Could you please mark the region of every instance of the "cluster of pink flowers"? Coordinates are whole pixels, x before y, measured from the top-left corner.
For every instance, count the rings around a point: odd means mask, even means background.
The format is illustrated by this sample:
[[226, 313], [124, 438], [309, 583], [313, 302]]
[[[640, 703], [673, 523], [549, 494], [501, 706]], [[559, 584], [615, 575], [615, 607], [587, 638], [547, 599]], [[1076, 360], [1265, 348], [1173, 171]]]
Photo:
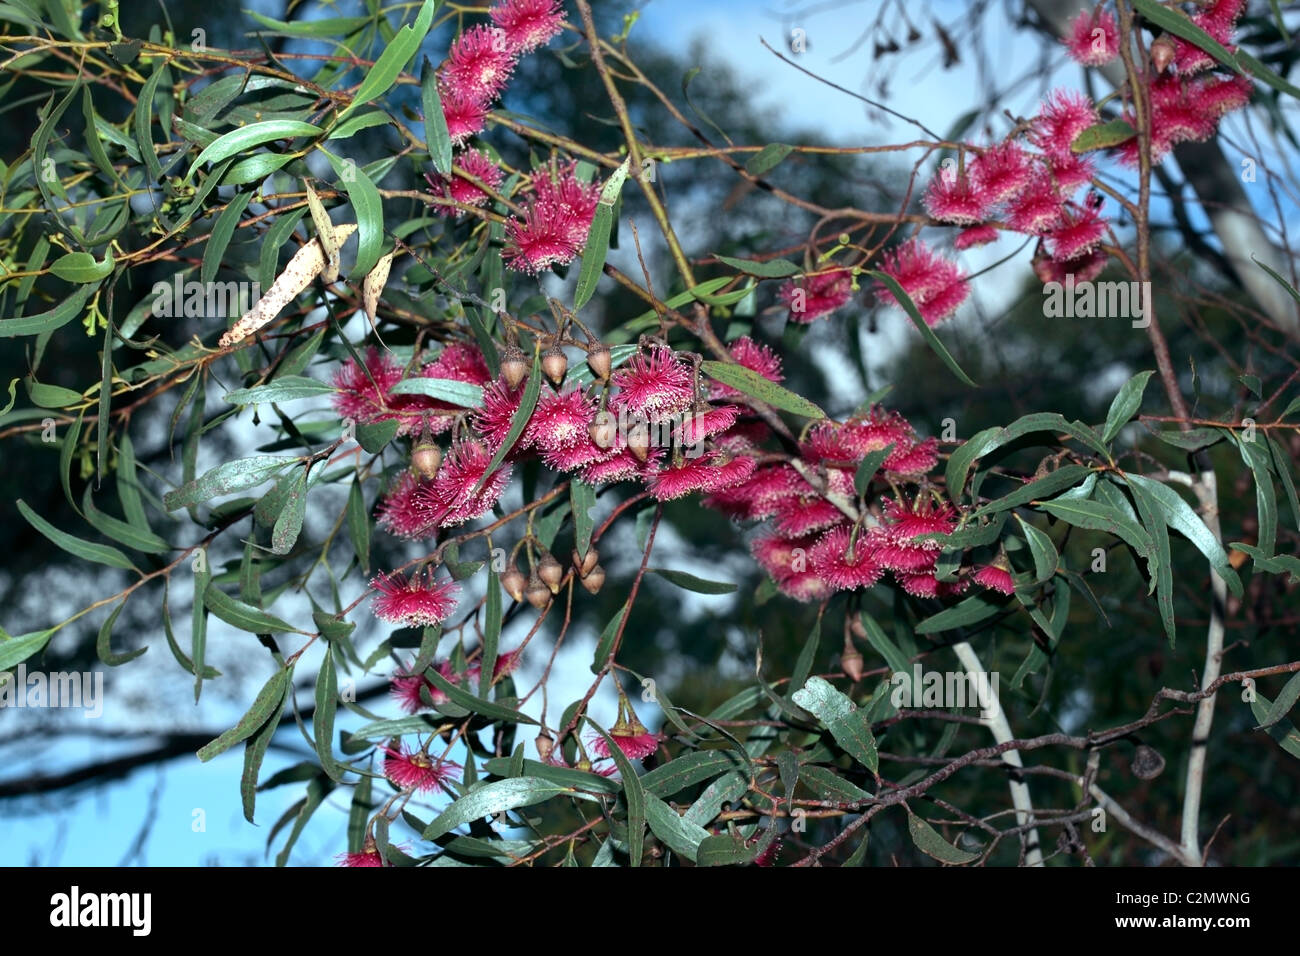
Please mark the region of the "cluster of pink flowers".
[[[503, 0], [488, 10], [492, 25], [480, 24], [464, 31], [456, 38], [438, 74], [439, 93], [451, 142], [459, 148], [484, 129], [488, 111], [504, 90], [520, 57], [545, 44], [562, 30], [564, 15], [559, 0]], [[463, 148], [455, 158], [455, 167], [450, 175], [427, 174], [432, 194], [465, 206], [479, 206], [486, 202], [489, 196], [471, 177], [493, 189], [499, 187], [504, 173], [485, 152]], [[439, 214], [458, 217], [464, 210], [454, 205], [440, 204]]]
[[512, 217], [507, 223], [507, 242], [502, 254], [508, 266], [517, 271], [536, 274], [555, 265], [567, 265], [578, 256], [585, 245], [598, 204], [600, 189], [599, 184], [582, 182], [576, 175], [576, 162], [571, 161], [562, 167], [542, 168], [534, 171], [531, 192], [521, 217]]
[[[400, 422], [397, 434], [404, 435], [419, 431], [427, 425], [430, 434], [440, 434], [451, 427], [456, 406], [426, 396], [392, 394], [392, 388], [407, 375], [407, 371], [388, 354], [371, 346], [364, 355], [364, 366], [351, 359], [343, 364], [334, 377], [335, 395], [333, 401], [340, 416], [357, 424], [369, 424], [392, 420]], [[452, 380], [482, 386], [491, 379], [480, 349], [474, 346], [454, 343], [449, 345], [432, 361], [417, 369], [413, 375], [423, 378]]]
[[[424, 695], [436, 706], [449, 702], [446, 693], [422, 673], [411, 673], [408, 669], [394, 674], [390, 680], [390, 694], [405, 712], [413, 714], [430, 709]], [[435, 667], [438, 674], [450, 683], [474, 688], [478, 685], [482, 667], [477, 663], [466, 666], [462, 672], [457, 672], [450, 660], [445, 660]], [[522, 647], [514, 651], [499, 655], [493, 669], [493, 681], [512, 673], [518, 668]]]

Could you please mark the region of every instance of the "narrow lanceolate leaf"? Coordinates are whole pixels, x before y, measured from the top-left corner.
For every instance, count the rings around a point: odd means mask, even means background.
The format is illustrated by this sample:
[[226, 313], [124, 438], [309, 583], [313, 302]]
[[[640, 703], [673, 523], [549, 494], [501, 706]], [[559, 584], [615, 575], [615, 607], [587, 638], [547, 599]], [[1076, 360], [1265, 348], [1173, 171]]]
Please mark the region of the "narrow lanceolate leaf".
[[1058, 500], [1039, 502], [1037, 507], [1074, 526], [1105, 532], [1118, 536], [1129, 544], [1141, 555], [1147, 559], [1149, 566], [1153, 571], [1158, 564], [1155, 543], [1147, 531], [1128, 518], [1114, 506], [1101, 502], [1086, 500]]
[[1107, 443], [1111, 442], [1121, 429], [1138, 412], [1148, 380], [1155, 373], [1151, 371], [1143, 371], [1130, 378], [1117, 394], [1110, 407], [1102, 435], [1102, 440]]
[[593, 799], [589, 794], [537, 777], [523, 776], [486, 783], [459, 798], [427, 826], [420, 838], [428, 841], [434, 840], [469, 822], [516, 808], [534, 805], [560, 795], [565, 795], [582, 799]]
[[797, 275], [802, 271], [797, 265], [787, 260], [779, 259], [764, 261], [747, 260], [719, 255], [713, 257], [723, 263], [748, 274], [766, 278], [784, 278]]
[[419, 395], [435, 399], [466, 408], [480, 408], [483, 403], [483, 390], [481, 386], [456, 380], [421, 377], [412, 377], [400, 381], [391, 387], [390, 393], [397, 395]]
[[385, 47], [379, 58], [366, 73], [350, 104], [339, 115], [340, 121], [360, 106], [373, 100], [388, 91], [411, 59], [418, 51], [430, 28], [438, 0], [424, 0], [414, 23], [403, 26]]
[[1030, 548], [1035, 566], [1035, 582], [1041, 583], [1052, 577], [1056, 572], [1059, 562], [1059, 554], [1052, 539], [1044, 532], [1017, 515], [1022, 531]]
[[1172, 555], [1167, 526], [1161, 507], [1152, 493], [1143, 485], [1129, 481], [1129, 485], [1142, 523], [1153, 535], [1160, 563], [1156, 570], [1155, 579], [1157, 603], [1166, 636], [1172, 648], [1176, 641], [1176, 626], [1173, 610], [1173, 590]]
[[857, 495], [865, 495], [869, 488], [871, 481], [879, 470], [884, 461], [892, 452], [895, 446], [892, 442], [885, 447], [871, 452], [860, 462], [855, 474], [854, 482]]
[[908, 830], [913, 842], [922, 852], [943, 863], [957, 865], [969, 863], [979, 858], [979, 854], [959, 849], [946, 841], [925, 821], [909, 810]]
[[216, 584], [209, 582], [203, 594], [203, 603], [214, 615], [232, 626], [256, 634], [298, 631], [293, 626], [282, 620], [261, 610], [229, 596], [219, 589]]
[[206, 762], [224, 752], [237, 743], [253, 735], [269, 720], [277, 720], [286, 696], [292, 672], [292, 666], [277, 670], [260, 691], [249, 709], [236, 725], [197, 751], [200, 761]]
[[702, 364], [702, 370], [713, 379], [737, 389], [753, 398], [777, 408], [810, 418], [818, 419], [826, 417], [825, 412], [815, 404], [769, 380], [757, 372], [737, 364], [711, 360], [705, 360]]
[[929, 346], [960, 381], [971, 387], [977, 387], [975, 382], [964, 372], [931, 328], [925, 321], [909, 295], [893, 277], [876, 270], [866, 270], [864, 274], [872, 277], [886, 287], [909, 317]]
[[237, 389], [226, 394], [224, 398], [228, 403], [238, 405], [250, 405], [264, 403], [281, 402], [332, 394], [337, 390], [331, 385], [308, 377], [296, 375], [284, 375], [270, 382], [249, 388]]
[[346, 510], [346, 519], [349, 535], [357, 554], [359, 565], [364, 573], [368, 573], [370, 566], [370, 522], [365, 503], [360, 476], [351, 484]]
[[111, 645], [112, 630], [115, 623], [126, 602], [125, 598], [117, 606], [101, 626], [97, 635], [96, 648], [97, 655], [102, 662], [108, 666], [115, 667], [126, 663], [142, 655], [149, 649], [145, 645], [132, 651], [119, 654], [113, 652]]
[[590, 547], [594, 524], [591, 511], [595, 504], [595, 490], [593, 486], [574, 477], [570, 483], [570, 500], [574, 526], [575, 549], [584, 558]]
[[379, 260], [383, 244], [383, 216], [382, 199], [373, 181], [354, 161], [341, 159], [321, 147], [320, 152], [324, 154], [339, 177], [338, 186], [345, 191], [357, 217], [359, 242], [356, 261], [350, 275], [353, 279], [363, 277], [373, 269]]
[[313, 713], [313, 734], [317, 754], [321, 761], [322, 768], [331, 779], [338, 781], [343, 773], [334, 757], [332, 744], [338, 699], [337, 675], [334, 660], [334, 647], [326, 650], [317, 679], [315, 694], [315, 709]]
[[610, 234], [613, 222], [613, 210], [628, 172], [629, 158], [614, 171], [602, 189], [593, 221], [583, 250], [581, 267], [575, 291], [574, 311], [581, 309], [591, 299], [600, 277], [608, 250]]
[[28, 316], [16, 318], [0, 318], [0, 338], [31, 335], [54, 331], [81, 315], [84, 304], [97, 287], [90, 285], [80, 285], [72, 295], [62, 300], [48, 311]]
[[[318, 239], [312, 239], [298, 250], [262, 297], [217, 341], [220, 348], [227, 348], [247, 338], [271, 321], [321, 274], [326, 264], [326, 257]], [[358, 228], [351, 223], [336, 227], [336, 235], [341, 234], [345, 238]]]
[[16, 503], [21, 514], [32, 526], [59, 548], [75, 556], [98, 563], [125, 570], [136, 570], [133, 564], [126, 554], [113, 547], [92, 542], [60, 531], [31, 509], [21, 498]]
[[770, 143], [764, 147], [745, 164], [745, 170], [754, 176], [762, 176], [778, 165], [793, 151], [794, 147], [790, 145], [781, 143]]
[[258, 146], [281, 139], [318, 136], [323, 132], [320, 127], [304, 122], [288, 120], [270, 120], [247, 125], [224, 134], [200, 152], [186, 178], [193, 178], [197, 170], [206, 162], [216, 163], [233, 156], [246, 153]]
[[1136, 135], [1136, 130], [1124, 119], [1115, 119], [1105, 122], [1096, 124], [1081, 131], [1070, 144], [1071, 151], [1077, 154], [1117, 146], [1127, 141]]
[[879, 765], [876, 744], [866, 712], [860, 709], [846, 696], [820, 677], [813, 677], [791, 696], [794, 703], [815, 716], [826, 726], [837, 743], [856, 760], [874, 773]]
[[83, 493], [83, 513], [90, 524], [102, 534], [122, 544], [145, 553], [160, 554], [170, 550], [168, 543], [148, 529], [147, 524], [143, 527], [123, 521], [101, 511], [94, 506], [91, 487], [88, 483]]
[[[261, 766], [270, 742], [278, 726], [278, 721], [268, 720], [253, 736], [246, 741], [243, 768], [241, 773], [240, 790], [244, 816], [249, 823], [253, 823], [256, 803], [257, 784]], [[368, 784], [370, 778], [366, 778], [362, 781]]]
[[110, 251], [102, 261], [95, 259], [92, 254], [84, 252], [72, 252], [64, 255], [50, 264], [49, 271], [62, 280], [75, 284], [94, 283], [108, 276], [112, 272], [115, 263]]
[[1226, 551], [1197, 514], [1175, 490], [1158, 481], [1140, 475], [1128, 474], [1125, 479], [1130, 486], [1140, 489], [1150, 497], [1159, 515], [1169, 527], [1181, 534], [1194, 544], [1210, 563], [1214, 570], [1228, 585], [1233, 594], [1240, 596], [1242, 592], [1242, 585], [1239, 577], [1230, 564]]
[[614, 740], [603, 728], [587, 717], [587, 721], [597, 732], [604, 741], [610, 756], [617, 767], [623, 784], [627, 810], [627, 841], [631, 867], [640, 867], [644, 844], [644, 831], [647, 824], [647, 793], [635, 767]]
[[[1291, 721], [1283, 718], [1267, 728], [1266, 733], [1272, 738], [1287, 752], [1300, 759], [1300, 732]], [[1273, 705], [1268, 698], [1256, 692], [1255, 697], [1249, 702], [1253, 714], [1256, 720], [1261, 722], [1265, 721]]]
[[274, 523], [271, 544], [272, 553], [280, 555], [288, 554], [292, 549], [301, 532], [306, 512], [307, 490], [306, 475], [304, 471], [297, 476], [291, 487], [284, 505]]
[[335, 227], [328, 213], [310, 181], [304, 180], [309, 213], [316, 231], [316, 236], [324, 251], [328, 262], [334, 266], [332, 276], [327, 271], [325, 281], [333, 282], [338, 276], [337, 258], [341, 243], [335, 232]]
[[55, 632], [55, 628], [16, 636], [9, 634], [0, 627], [0, 671], [10, 669], [43, 649]]
[[233, 460], [220, 465], [201, 476], [164, 495], [164, 505], [169, 512], [203, 502], [213, 498], [254, 487], [268, 480], [285, 467], [297, 461], [294, 457], [260, 456]]
[[731, 583], [714, 581], [701, 578], [683, 571], [669, 569], [649, 568], [651, 572], [658, 575], [678, 587], [701, 594], [719, 595], [732, 593], [737, 590], [737, 586]]
[[647, 795], [646, 800], [647, 821], [652, 831], [659, 840], [672, 851], [694, 863], [698, 848], [701, 842], [710, 836], [710, 832], [699, 825], [685, 819], [660, 799], [652, 795]]
[[451, 175], [453, 160], [452, 145], [438, 88], [437, 72], [426, 56], [421, 71], [421, 88], [422, 106], [424, 114], [425, 135], [431, 159], [436, 171], [444, 175]]

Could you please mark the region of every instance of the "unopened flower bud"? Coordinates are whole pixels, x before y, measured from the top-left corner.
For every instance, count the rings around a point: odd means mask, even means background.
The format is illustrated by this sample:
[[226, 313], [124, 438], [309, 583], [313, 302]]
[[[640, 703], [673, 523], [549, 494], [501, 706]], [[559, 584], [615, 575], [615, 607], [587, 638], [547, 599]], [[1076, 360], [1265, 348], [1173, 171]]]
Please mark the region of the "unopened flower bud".
[[541, 363], [542, 369], [554, 385], [558, 387], [563, 382], [568, 366], [568, 361], [564, 352], [556, 345], [542, 353]]
[[584, 575], [580, 578], [580, 582], [585, 589], [590, 593], [595, 594], [601, 590], [605, 580], [605, 571], [601, 565], [596, 564]]
[[548, 760], [554, 749], [554, 740], [549, 733], [544, 731], [535, 738], [535, 746], [539, 756], [543, 762]]
[[552, 594], [558, 593], [564, 574], [564, 570], [562, 566], [554, 556], [548, 553], [537, 564], [537, 574], [540, 579], [549, 589]]
[[596, 379], [601, 382], [608, 380], [611, 372], [611, 353], [608, 346], [600, 344], [589, 349], [587, 353], [587, 363]]
[[503, 353], [500, 364], [501, 373], [512, 390], [517, 387], [529, 375], [530, 365], [523, 351], [517, 347], [511, 346]]
[[425, 479], [431, 479], [436, 476], [442, 460], [442, 454], [438, 445], [430, 441], [421, 440], [412, 450], [410, 462], [413, 470]]
[[552, 591], [534, 576], [525, 590], [525, 599], [538, 610], [544, 610], [549, 604], [552, 599]]
[[516, 568], [512, 565], [502, 574], [500, 579], [502, 586], [508, 595], [516, 602], [524, 600], [527, 583], [526, 577]]
[[572, 555], [573, 564], [578, 570], [580, 576], [586, 576], [597, 565], [599, 558], [597, 550], [593, 547], [589, 547], [585, 556], [581, 556], [575, 548]]
[[1150, 59], [1156, 73], [1163, 73], [1170, 65], [1174, 59], [1176, 51], [1175, 45], [1172, 38], [1167, 34], [1154, 39], [1150, 49]]

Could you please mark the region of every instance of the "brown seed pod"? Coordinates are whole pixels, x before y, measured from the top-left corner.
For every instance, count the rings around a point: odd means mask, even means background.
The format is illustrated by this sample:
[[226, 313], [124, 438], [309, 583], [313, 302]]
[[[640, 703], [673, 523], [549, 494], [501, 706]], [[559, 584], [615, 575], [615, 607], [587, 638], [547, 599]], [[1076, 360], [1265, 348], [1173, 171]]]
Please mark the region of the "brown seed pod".
[[535, 739], [535, 744], [538, 754], [542, 761], [547, 761], [554, 749], [554, 738], [544, 730]]
[[500, 370], [508, 385], [513, 389], [518, 387], [528, 375], [530, 370], [530, 365], [524, 352], [517, 347], [511, 346], [506, 349], [501, 357]]
[[601, 565], [595, 564], [587, 574], [581, 577], [580, 582], [585, 589], [590, 593], [595, 594], [601, 590], [605, 580], [605, 571]]
[[844, 672], [853, 682], [861, 681], [864, 671], [864, 659], [862, 655], [850, 642], [846, 642], [841, 657], [841, 665]]
[[607, 381], [611, 372], [611, 352], [608, 346], [599, 343], [588, 350], [586, 361], [596, 379], [601, 382]]
[[1147, 780], [1153, 779], [1161, 774], [1165, 766], [1165, 760], [1160, 753], [1148, 745], [1142, 744], [1137, 747], [1131, 763], [1131, 772], [1140, 779]]
[[1150, 48], [1150, 58], [1156, 73], [1163, 73], [1173, 61], [1176, 51], [1175, 45], [1171, 37], [1166, 34], [1155, 39]]
[[627, 436], [627, 447], [638, 461], [643, 462], [647, 460], [650, 443], [650, 434], [648, 426], [642, 422], [629, 429]]
[[544, 372], [555, 386], [559, 387], [563, 381], [568, 368], [568, 361], [564, 352], [558, 346], [554, 346], [542, 353], [541, 365]]
[[549, 553], [542, 557], [537, 566], [537, 574], [540, 579], [549, 589], [552, 594], [558, 593], [564, 574], [564, 570], [562, 566], [554, 556]]
[[589, 547], [585, 556], [581, 556], [575, 548], [572, 555], [573, 564], [578, 570], [580, 576], [586, 576], [598, 564], [599, 556], [597, 550], [593, 547]]
[[431, 479], [436, 476], [442, 460], [442, 454], [438, 445], [428, 441], [420, 441], [412, 450], [410, 462], [413, 470], [425, 479]]
[[589, 426], [589, 436], [594, 444], [603, 450], [608, 450], [614, 446], [617, 436], [617, 420], [613, 413], [606, 411], [599, 411]]
[[500, 580], [505, 592], [516, 602], [525, 600], [525, 591], [528, 583], [526, 578], [516, 567], [512, 565], [502, 573]]
[[544, 610], [552, 600], [552, 591], [534, 576], [525, 591], [525, 599], [538, 610]]

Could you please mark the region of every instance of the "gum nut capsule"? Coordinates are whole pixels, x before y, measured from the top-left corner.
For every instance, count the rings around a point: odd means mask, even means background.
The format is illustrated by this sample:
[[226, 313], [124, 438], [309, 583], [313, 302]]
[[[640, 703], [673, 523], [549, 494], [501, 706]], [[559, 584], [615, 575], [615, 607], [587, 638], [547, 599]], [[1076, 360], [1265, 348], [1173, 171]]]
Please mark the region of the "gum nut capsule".
[[589, 547], [585, 556], [581, 556], [575, 549], [572, 556], [574, 567], [578, 569], [580, 576], [585, 576], [595, 567], [598, 562], [599, 558], [597, 550], [593, 547]]
[[426, 479], [431, 479], [436, 476], [442, 460], [442, 454], [438, 444], [422, 441], [413, 448], [411, 455], [411, 465], [415, 472]]
[[1152, 42], [1150, 50], [1150, 58], [1156, 74], [1162, 73], [1167, 69], [1174, 59], [1176, 50], [1173, 40], [1167, 35], [1162, 35]]
[[541, 361], [542, 369], [553, 384], [558, 387], [563, 381], [568, 368], [568, 361], [563, 351], [558, 347], [552, 347], [543, 353]]
[[535, 738], [535, 744], [539, 757], [544, 761], [548, 760], [554, 749], [554, 740], [549, 733], [544, 731]]
[[608, 346], [601, 344], [589, 349], [587, 353], [587, 363], [596, 379], [602, 382], [608, 380], [611, 372], [611, 353]]
[[605, 580], [605, 571], [601, 565], [596, 564], [587, 574], [580, 578], [580, 582], [585, 589], [590, 593], [595, 594], [601, 590]]
[[590, 438], [595, 445], [603, 450], [608, 450], [614, 446], [617, 435], [617, 422], [615, 416], [610, 411], [600, 411], [595, 416], [588, 429]]
[[545, 610], [552, 598], [552, 591], [538, 579], [534, 578], [529, 584], [525, 591], [525, 599], [538, 610]]
[[549, 589], [552, 594], [557, 593], [564, 576], [564, 568], [553, 555], [547, 554], [539, 562], [537, 568], [538, 577]]
[[501, 584], [506, 593], [515, 601], [521, 601], [525, 599], [525, 593], [527, 585], [527, 578], [516, 568], [512, 566], [501, 574]]
[[517, 347], [512, 346], [506, 349], [501, 358], [500, 367], [501, 373], [510, 388], [518, 388], [520, 384], [529, 374], [530, 365], [523, 351]]
[[847, 643], [841, 656], [841, 665], [844, 672], [852, 681], [857, 682], [861, 680], [864, 672], [864, 657], [856, 648]]

